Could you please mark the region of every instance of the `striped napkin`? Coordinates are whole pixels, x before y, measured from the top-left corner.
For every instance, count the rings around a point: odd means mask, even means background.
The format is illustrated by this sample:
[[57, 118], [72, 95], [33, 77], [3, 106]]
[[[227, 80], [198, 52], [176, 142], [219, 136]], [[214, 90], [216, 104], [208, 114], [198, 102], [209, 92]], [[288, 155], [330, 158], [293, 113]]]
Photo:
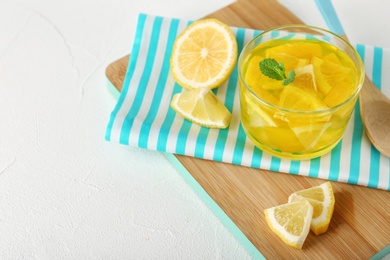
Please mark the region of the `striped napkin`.
[[[240, 114], [237, 67], [235, 68], [228, 81], [213, 91], [232, 113], [233, 118], [229, 127], [223, 130], [203, 128], [184, 119], [173, 111], [169, 105], [173, 95], [184, 90], [171, 77], [169, 67], [169, 60], [174, 41], [177, 36], [190, 22], [185, 20], [140, 14], [138, 18], [135, 39], [122, 90], [117, 103], [111, 114], [106, 131], [106, 140], [132, 146], [165, 152], [251, 167], [348, 183], [386, 190], [390, 190], [390, 158], [379, 153], [371, 144], [365, 135], [360, 116], [358, 102], [343, 139], [331, 152], [321, 157], [310, 160], [291, 160], [278, 158], [260, 150], [247, 138], [240, 123]], [[378, 47], [356, 44], [355, 46], [364, 61], [366, 71], [377, 87], [390, 97], [390, 50]], [[236, 36], [239, 52], [248, 41], [261, 32], [253, 29], [230, 27]]]

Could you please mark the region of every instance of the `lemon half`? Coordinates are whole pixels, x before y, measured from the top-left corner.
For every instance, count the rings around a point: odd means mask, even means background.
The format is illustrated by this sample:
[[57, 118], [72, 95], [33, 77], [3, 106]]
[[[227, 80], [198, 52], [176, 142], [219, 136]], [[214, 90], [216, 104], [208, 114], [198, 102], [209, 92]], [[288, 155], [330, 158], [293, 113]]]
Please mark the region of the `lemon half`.
[[172, 76], [178, 84], [187, 89], [206, 88], [212, 89], [219, 86], [228, 79], [235, 66], [237, 58], [237, 44], [235, 36], [229, 27], [217, 19], [210, 18], [196, 21], [189, 25], [175, 40], [171, 56], [170, 63]]

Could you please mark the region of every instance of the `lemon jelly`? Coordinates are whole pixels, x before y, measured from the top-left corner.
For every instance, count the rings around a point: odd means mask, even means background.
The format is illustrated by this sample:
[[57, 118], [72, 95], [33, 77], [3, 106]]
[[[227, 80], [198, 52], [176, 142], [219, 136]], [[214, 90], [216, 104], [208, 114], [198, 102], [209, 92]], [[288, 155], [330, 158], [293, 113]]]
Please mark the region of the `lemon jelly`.
[[[269, 40], [256, 46], [248, 52], [241, 62], [240, 69], [240, 87], [241, 121], [248, 136], [258, 147], [272, 154], [292, 159], [307, 159], [319, 156], [331, 150], [340, 141], [349, 121], [362, 84], [364, 72], [359, 56], [354, 60], [345, 52], [331, 44], [314, 38], [307, 39]], [[273, 58], [279, 63], [283, 63], [287, 74], [291, 70], [295, 70], [295, 80], [285, 87], [281, 81], [269, 78], [262, 73], [259, 68], [259, 62], [266, 58]]]

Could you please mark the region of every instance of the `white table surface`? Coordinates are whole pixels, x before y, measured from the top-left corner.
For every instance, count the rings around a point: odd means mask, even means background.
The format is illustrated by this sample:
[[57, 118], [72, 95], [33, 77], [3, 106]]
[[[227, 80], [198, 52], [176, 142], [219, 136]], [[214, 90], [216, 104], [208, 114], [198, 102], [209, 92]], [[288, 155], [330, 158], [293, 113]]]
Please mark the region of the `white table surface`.
[[[250, 255], [207, 207], [161, 153], [107, 143], [104, 139], [106, 124], [116, 100], [108, 93], [104, 71], [108, 64], [130, 52], [138, 12], [189, 19], [197, 19], [232, 2], [232, 0], [67, 0], [1, 0], [0, 5], [0, 259], [250, 259]], [[334, 4], [351, 41], [390, 48], [389, 28], [390, 21], [388, 17], [389, 3], [385, 0], [337, 0]], [[310, 0], [280, 0], [305, 22], [314, 25], [324, 25]]]

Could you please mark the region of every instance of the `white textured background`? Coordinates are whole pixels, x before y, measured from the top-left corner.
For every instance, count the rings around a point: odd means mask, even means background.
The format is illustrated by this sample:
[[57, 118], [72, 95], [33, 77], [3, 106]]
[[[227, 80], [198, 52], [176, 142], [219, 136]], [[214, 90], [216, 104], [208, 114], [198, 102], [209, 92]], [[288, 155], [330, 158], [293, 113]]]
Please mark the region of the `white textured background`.
[[[130, 52], [138, 12], [190, 19], [197, 19], [232, 2], [227, 0], [89, 0], [1, 0], [0, 5], [0, 259], [133, 259], [137, 258], [172, 259], [247, 259], [251, 257], [245, 250], [197, 196], [165, 158], [159, 153], [104, 142], [105, 127], [116, 100], [107, 92], [104, 70], [108, 64]], [[388, 17], [389, 3], [385, 0], [339, 0], [334, 3], [350, 39], [355, 42], [390, 47], [390, 39], [387, 32], [390, 24]], [[310, 0], [280, 0], [307, 23], [318, 25], [323, 24]]]

